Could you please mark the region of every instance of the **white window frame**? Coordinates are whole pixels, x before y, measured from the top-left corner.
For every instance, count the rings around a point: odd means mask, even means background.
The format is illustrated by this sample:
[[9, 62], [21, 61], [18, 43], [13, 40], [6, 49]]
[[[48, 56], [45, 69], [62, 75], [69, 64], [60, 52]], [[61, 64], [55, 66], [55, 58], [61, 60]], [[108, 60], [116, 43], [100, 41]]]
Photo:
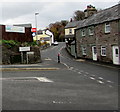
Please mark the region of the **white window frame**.
[[101, 56], [106, 56], [106, 47], [105, 46], [101, 46]]
[[85, 29], [82, 29], [82, 36], [85, 36], [86, 34], [86, 33]]
[[108, 22], [106, 23], [105, 24], [105, 33], [110, 33], [111, 27], [110, 28], [110, 23]]
[[82, 47], [82, 55], [87, 55], [87, 52], [86, 47]]
[[91, 27], [89, 29], [89, 35], [94, 35], [94, 29], [95, 28]]

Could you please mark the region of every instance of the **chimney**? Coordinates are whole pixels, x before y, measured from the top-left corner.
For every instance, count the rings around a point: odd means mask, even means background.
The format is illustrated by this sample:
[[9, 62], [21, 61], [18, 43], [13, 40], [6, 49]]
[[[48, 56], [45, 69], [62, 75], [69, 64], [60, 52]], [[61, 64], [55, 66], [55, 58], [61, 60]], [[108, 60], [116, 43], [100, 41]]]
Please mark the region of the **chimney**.
[[96, 8], [91, 5], [89, 5], [88, 4], [87, 9], [84, 10], [85, 16], [85, 18], [87, 18], [91, 16], [96, 13], [97, 13], [97, 12]]

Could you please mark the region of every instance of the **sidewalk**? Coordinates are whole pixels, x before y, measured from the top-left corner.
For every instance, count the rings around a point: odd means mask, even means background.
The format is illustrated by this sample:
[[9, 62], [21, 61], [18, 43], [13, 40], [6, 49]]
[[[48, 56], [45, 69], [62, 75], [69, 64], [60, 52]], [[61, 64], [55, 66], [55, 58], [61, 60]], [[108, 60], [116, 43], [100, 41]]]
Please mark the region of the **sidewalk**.
[[43, 59], [41, 63], [33, 64], [21, 64], [7, 65], [0, 65], [0, 71], [12, 71], [27, 70], [34, 70], [32, 71], [37, 70], [41, 71], [44, 70], [44, 71], [47, 70], [45, 71], [52, 70], [58, 70], [62, 68], [66, 68], [65, 67], [63, 64], [59, 63], [58, 63], [55, 61], [47, 59]]
[[94, 64], [95, 65], [102, 66], [106, 67], [113, 68], [120, 70], [120, 66], [119, 65], [115, 65], [111, 63], [100, 62], [86, 59], [82, 59], [80, 58], [76, 59], [72, 56], [70, 54], [66, 49], [67, 48], [63, 48], [61, 51], [61, 55], [63, 55], [63, 56], [72, 60], [74, 60], [78, 62], [85, 63]]

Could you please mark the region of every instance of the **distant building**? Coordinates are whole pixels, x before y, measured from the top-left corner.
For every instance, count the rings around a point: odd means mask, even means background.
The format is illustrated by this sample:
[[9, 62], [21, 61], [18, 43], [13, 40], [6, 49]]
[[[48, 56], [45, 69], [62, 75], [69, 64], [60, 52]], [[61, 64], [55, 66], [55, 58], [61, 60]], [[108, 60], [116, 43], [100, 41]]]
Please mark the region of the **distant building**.
[[[75, 47], [74, 44], [75, 46], [75, 42], [72, 41], [75, 41], [75, 30], [77, 27], [80, 21], [73, 21], [72, 23], [72, 21], [68, 23], [65, 27], [65, 37], [66, 47], [69, 53], [73, 52], [71, 50], [76, 48]], [[71, 47], [71, 45], [72, 43], [72, 47], [74, 46], [74, 48], [72, 48]], [[75, 53], [71, 53], [73, 54]]]
[[52, 33], [53, 32], [51, 32], [48, 30], [39, 30], [38, 33], [38, 35], [33, 37], [33, 40], [36, 41], [36, 40], [40, 42], [41, 43], [45, 42], [49, 44], [51, 46], [53, 42], [54, 44], [54, 37]]
[[32, 42], [33, 41], [31, 29], [32, 28], [31, 24], [20, 24], [18, 25], [0, 25], [0, 31], [2, 35], [2, 39], [7, 40], [15, 40], [21, 42]]

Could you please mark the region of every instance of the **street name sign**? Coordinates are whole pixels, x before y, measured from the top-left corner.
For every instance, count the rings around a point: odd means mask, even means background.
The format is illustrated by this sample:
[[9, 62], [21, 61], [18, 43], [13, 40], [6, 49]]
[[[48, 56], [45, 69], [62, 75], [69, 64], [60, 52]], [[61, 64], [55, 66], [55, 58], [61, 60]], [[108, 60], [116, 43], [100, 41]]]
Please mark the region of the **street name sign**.
[[30, 51], [30, 47], [19, 47], [19, 51], [21, 52], [26, 51]]
[[34, 52], [27, 52], [27, 54], [34, 54]]

